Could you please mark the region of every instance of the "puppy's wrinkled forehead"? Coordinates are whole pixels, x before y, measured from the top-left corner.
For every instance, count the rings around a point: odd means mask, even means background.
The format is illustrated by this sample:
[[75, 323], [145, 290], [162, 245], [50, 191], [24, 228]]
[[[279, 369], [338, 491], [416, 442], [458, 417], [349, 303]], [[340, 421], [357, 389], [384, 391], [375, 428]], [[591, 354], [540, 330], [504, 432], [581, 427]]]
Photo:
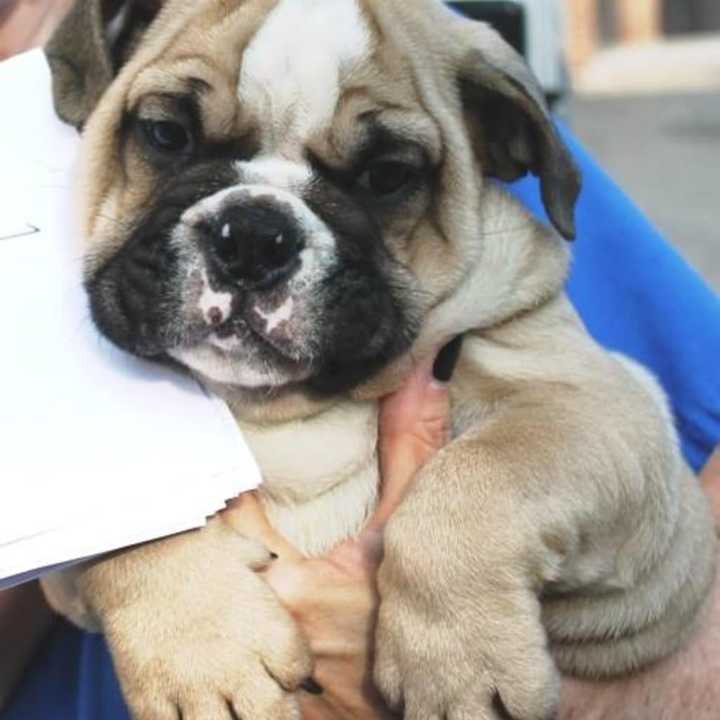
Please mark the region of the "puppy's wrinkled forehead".
[[238, 83], [238, 97], [244, 108], [261, 126], [261, 150], [269, 151], [294, 142], [306, 142], [313, 136], [327, 129], [332, 121], [345, 83], [370, 57], [373, 41], [369, 27], [357, 0], [281, 0], [264, 19], [258, 32], [251, 39], [243, 54]]
[[360, 0], [278, 0], [272, 4], [264, 0], [247, 0], [234, 10], [224, 12], [216, 5], [198, 10], [166, 48], [137, 75], [130, 90], [128, 103], [134, 107], [148, 95], [169, 93], [192, 94], [200, 107], [204, 134], [211, 139], [225, 139], [234, 134], [252, 135], [254, 142], [253, 155], [281, 154], [286, 157], [297, 155], [302, 147], [320, 140], [330, 129], [346, 95], [358, 89], [369, 91], [376, 43], [369, 17]]
[[[437, 0], [155, 0], [78, 0], [45, 49], [52, 69], [55, 106], [60, 117], [85, 130], [85, 147], [91, 149], [83, 166], [84, 176], [90, 178], [84, 199], [84, 230], [93, 238], [100, 211], [105, 215], [135, 215], [163, 181], [139, 155], [137, 145], [127, 141], [130, 122], [174, 120], [169, 98], [189, 100], [194, 109], [190, 131], [200, 142], [193, 157], [251, 160], [275, 156], [333, 179], [332, 171], [345, 171], [345, 179], [394, 146], [424, 157], [424, 166], [440, 170], [440, 226], [463, 226], [470, 242], [477, 211], [476, 199], [486, 176], [511, 181], [533, 172], [540, 179], [543, 201], [553, 226], [568, 239], [575, 237], [573, 210], [579, 187], [579, 175], [545, 105], [541, 89], [519, 56], [488, 26], [461, 18]], [[374, 127], [390, 133], [369, 152]], [[174, 142], [163, 129], [161, 145]], [[458, 238], [457, 227], [447, 232]]]
[[350, 172], [379, 146], [397, 141], [415, 143], [432, 160], [439, 155], [441, 142], [437, 126], [419, 103], [411, 71], [382, 36], [366, 0], [245, 0], [232, 10], [216, 2], [192, 9], [177, 33], [163, 44], [150, 36], [147, 46], [158, 49], [153, 57], [147, 57], [130, 82], [124, 104], [130, 114], [149, 120], [177, 119], [178, 97], [192, 107], [197, 132], [206, 141], [200, 154], [209, 160], [213, 156], [242, 163], [239, 181], [276, 185], [296, 192], [321, 169]]

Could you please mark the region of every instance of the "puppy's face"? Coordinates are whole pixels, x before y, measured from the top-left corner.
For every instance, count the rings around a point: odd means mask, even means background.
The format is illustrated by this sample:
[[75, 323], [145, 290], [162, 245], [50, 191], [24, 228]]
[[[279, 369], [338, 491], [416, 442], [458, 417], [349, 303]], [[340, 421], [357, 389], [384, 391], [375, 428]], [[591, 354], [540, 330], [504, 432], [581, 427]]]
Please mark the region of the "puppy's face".
[[464, 43], [463, 58], [474, 49], [473, 30], [512, 64], [519, 61], [485, 29], [454, 17], [432, 0], [414, 0], [397, 8], [388, 0], [264, 0], [187, 2], [171, 1], [141, 37], [131, 8], [97, 17], [110, 22], [102, 31], [105, 59], [118, 66], [120, 54], [132, 54], [91, 115], [86, 131], [87, 288], [94, 320], [104, 335], [123, 348], [145, 357], [175, 360], [209, 381], [272, 397], [288, 389], [324, 394], [344, 391], [363, 381], [410, 348], [428, 312], [457, 288], [469, 260], [481, 251], [476, 216], [484, 175], [515, 177], [533, 169], [560, 200], [547, 203], [557, 225], [568, 233], [566, 204], [574, 202], [574, 179], [556, 178], [558, 159], [569, 178], [573, 168], [562, 154], [535, 89], [502, 72], [476, 51], [474, 61], [496, 75], [481, 85], [459, 72], [466, 62], [451, 43]]

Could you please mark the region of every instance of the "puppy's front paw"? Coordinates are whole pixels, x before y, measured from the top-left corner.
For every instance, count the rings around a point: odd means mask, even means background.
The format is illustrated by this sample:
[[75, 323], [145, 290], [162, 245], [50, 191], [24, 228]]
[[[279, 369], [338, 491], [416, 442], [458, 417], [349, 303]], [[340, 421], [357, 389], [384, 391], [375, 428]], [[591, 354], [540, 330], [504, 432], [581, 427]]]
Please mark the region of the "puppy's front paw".
[[309, 649], [290, 614], [281, 605], [269, 586], [252, 569], [270, 562], [270, 552], [212, 523], [202, 531], [157, 542], [104, 559], [85, 570], [77, 586], [99, 618], [110, 648], [123, 693], [135, 720], [228, 720], [236, 718], [259, 720], [298, 720], [300, 715], [294, 693], [313, 672]]
[[417, 562], [387, 549], [379, 580], [381, 600], [376, 635], [374, 678], [378, 688], [393, 709], [403, 709], [405, 720], [545, 720], [556, 713], [559, 693], [559, 676], [547, 650], [545, 634], [541, 624], [537, 599], [530, 591], [515, 583], [488, 582], [481, 575], [471, 574], [463, 584], [452, 582], [448, 576], [436, 577], [431, 563]]
[[251, 602], [247, 587], [234, 598], [223, 592], [221, 603], [211, 589], [179, 607], [153, 608], [138, 606], [121, 610], [105, 618], [105, 630], [125, 698], [135, 720], [226, 720], [232, 718], [251, 718], [255, 720], [299, 720], [300, 714], [293, 693], [313, 671], [308, 649], [293, 620], [259, 582]]

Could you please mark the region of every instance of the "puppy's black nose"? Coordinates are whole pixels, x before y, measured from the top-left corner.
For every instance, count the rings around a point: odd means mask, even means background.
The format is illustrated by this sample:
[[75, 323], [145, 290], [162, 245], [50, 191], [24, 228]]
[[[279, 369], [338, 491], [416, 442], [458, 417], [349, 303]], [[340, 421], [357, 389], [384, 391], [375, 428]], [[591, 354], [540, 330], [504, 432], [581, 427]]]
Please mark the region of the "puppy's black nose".
[[233, 280], [248, 282], [263, 288], [269, 288], [287, 279], [297, 266], [302, 245], [301, 235], [294, 221], [278, 210], [264, 205], [245, 205], [228, 208], [220, 215], [214, 224], [212, 242], [212, 252], [221, 272]]

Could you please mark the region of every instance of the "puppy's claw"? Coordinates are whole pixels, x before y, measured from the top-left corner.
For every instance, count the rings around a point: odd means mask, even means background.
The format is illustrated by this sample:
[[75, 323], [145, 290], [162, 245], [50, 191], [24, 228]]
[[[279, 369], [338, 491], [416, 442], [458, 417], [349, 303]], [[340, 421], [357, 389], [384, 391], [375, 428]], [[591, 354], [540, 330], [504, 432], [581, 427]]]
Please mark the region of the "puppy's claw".
[[261, 572], [267, 569], [278, 557], [276, 553], [270, 551], [263, 543], [253, 540], [248, 539], [247, 542], [249, 548], [250, 548], [247, 560], [247, 566], [252, 570], [256, 572]]
[[320, 695], [325, 691], [313, 678], [308, 678], [300, 685], [301, 689], [311, 694], [316, 695]]
[[[521, 612], [533, 606], [523, 593], [518, 597], [511, 593], [499, 605], [488, 600], [478, 608], [477, 618], [470, 616], [462, 602], [455, 607], [447, 596], [437, 607], [437, 612], [430, 616], [427, 605], [415, 605], [405, 585], [392, 587], [381, 571], [381, 602], [378, 618], [374, 675], [376, 685], [392, 709], [403, 707], [405, 720], [424, 720], [446, 718], [450, 720], [546, 720], [557, 707], [559, 695], [559, 677], [546, 648], [543, 630], [535, 612]], [[515, 627], [507, 629], [508, 606], [517, 610], [513, 615]], [[473, 597], [488, 599], [490, 594], [479, 590]], [[465, 617], [465, 622], [459, 623], [457, 617]]]
[[504, 703], [500, 693], [496, 691], [493, 696], [492, 706], [497, 716], [500, 720], [516, 720], [510, 713]]

